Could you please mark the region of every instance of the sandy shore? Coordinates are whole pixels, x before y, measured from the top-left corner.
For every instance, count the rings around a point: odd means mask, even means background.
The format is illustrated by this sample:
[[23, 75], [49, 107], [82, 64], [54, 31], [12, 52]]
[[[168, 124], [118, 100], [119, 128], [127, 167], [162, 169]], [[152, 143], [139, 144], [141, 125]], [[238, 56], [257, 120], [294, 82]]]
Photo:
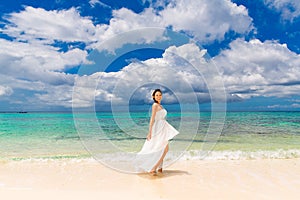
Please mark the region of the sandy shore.
[[234, 161], [230, 160], [222, 161], [211, 161], [207, 160], [189, 161], [180, 161], [176, 163], [157, 176], [152, 176], [145, 174], [136, 175], [121, 173], [110, 169], [96, 162], [88, 159], [79, 161], [70, 159], [68, 160], [57, 160], [12, 161], [0, 163], [0, 195], [3, 200], [10, 199], [107, 199], [169, 199], [173, 200], [180, 199], [273, 199], [299, 199], [300, 183], [300, 159], [272, 160], [244, 160]]

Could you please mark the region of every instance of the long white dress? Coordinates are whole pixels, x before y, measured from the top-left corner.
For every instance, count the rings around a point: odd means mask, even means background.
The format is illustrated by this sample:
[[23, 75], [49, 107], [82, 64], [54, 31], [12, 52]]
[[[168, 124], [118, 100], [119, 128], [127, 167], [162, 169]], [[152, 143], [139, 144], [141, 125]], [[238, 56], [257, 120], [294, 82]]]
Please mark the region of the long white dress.
[[176, 129], [167, 122], [165, 118], [168, 112], [164, 109], [162, 109], [156, 112], [156, 113], [154, 122], [152, 128], [152, 136], [150, 140], [146, 140], [140, 152], [138, 152], [136, 159], [135, 166], [136, 164], [136, 170], [139, 172], [149, 172], [159, 160], [160, 159], [169, 140], [171, 139], [179, 133]]

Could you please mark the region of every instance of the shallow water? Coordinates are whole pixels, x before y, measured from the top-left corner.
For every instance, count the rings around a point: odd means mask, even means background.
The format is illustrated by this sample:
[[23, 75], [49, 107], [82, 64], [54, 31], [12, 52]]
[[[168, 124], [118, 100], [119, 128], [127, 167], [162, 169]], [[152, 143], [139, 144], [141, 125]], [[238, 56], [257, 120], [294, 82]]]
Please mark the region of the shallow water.
[[[82, 113], [76, 114], [75, 119], [72, 113], [0, 113], [0, 159], [4, 159], [47, 158], [51, 157], [55, 158], [74, 157], [80, 158], [85, 157], [89, 157], [91, 153], [104, 153], [137, 152], [141, 147], [147, 134], [149, 118], [149, 112], [133, 112], [128, 115], [121, 112], [112, 114], [108, 112], [94, 114], [90, 113]], [[210, 126], [211, 113], [207, 112], [201, 112], [200, 119], [197, 113], [191, 113], [169, 112], [167, 116], [167, 121], [180, 131], [180, 134], [173, 139], [170, 144], [171, 148], [170, 154], [178, 152], [185, 152], [183, 158], [189, 159], [200, 158], [203, 152], [210, 151], [210, 158], [222, 159], [227, 158], [229, 159], [236, 158], [240, 159], [258, 157], [273, 157], [277, 158], [288, 157], [300, 157], [300, 112], [227, 112], [225, 122], [219, 121], [217, 127]], [[213, 132], [221, 126], [223, 127], [223, 132]], [[211, 132], [207, 136], [207, 131]]]

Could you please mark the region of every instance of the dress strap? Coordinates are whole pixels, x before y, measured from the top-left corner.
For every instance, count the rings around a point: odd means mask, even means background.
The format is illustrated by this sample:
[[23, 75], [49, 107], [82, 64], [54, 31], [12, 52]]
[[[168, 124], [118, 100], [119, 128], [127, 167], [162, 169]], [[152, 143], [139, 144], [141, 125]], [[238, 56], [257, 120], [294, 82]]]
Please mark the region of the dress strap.
[[157, 103], [155, 103], [159, 105], [158, 106], [162, 109], [164, 109], [162, 105]]

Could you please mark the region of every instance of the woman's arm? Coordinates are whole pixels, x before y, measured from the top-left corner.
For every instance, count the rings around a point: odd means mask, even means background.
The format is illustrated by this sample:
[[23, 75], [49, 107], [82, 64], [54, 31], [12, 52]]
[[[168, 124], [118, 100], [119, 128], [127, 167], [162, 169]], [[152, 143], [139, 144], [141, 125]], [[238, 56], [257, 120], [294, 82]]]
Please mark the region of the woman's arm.
[[152, 128], [155, 118], [155, 117], [157, 110], [158, 105], [155, 103], [152, 105], [152, 112], [149, 125], [149, 131], [147, 136], [147, 140], [150, 140], [152, 136]]

